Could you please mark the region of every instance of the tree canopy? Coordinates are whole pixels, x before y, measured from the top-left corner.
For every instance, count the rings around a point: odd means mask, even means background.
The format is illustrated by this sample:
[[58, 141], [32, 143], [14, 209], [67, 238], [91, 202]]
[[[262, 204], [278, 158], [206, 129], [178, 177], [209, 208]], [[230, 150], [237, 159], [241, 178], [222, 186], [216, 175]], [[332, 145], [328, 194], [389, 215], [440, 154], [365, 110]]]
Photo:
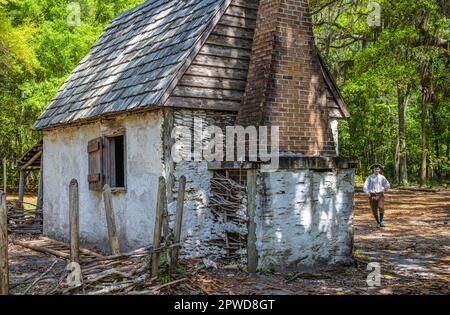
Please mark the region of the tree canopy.
[[[31, 146], [39, 140], [40, 134], [30, 130], [31, 126], [74, 68], [85, 55], [111, 19], [118, 14], [143, 2], [142, 0], [117, 0], [113, 2], [102, 0], [90, 0], [78, 1], [79, 7], [68, 1], [50, 0], [0, 0], [0, 156], [12, 161], [17, 159]], [[17, 178], [17, 174], [10, 168], [10, 178]], [[76, 23], [77, 13], [80, 23]]]
[[444, 0], [400, 0], [396, 1], [380, 0], [376, 1], [360, 0], [311, 0], [310, 4], [313, 15], [317, 44], [339, 84], [353, 117], [342, 123], [340, 146], [344, 155], [357, 157], [360, 161], [362, 174], [367, 173], [369, 164], [376, 162], [384, 164], [388, 173], [398, 182], [420, 181], [422, 171], [423, 180], [432, 179], [441, 181], [449, 175], [450, 114], [449, 103], [449, 44], [450, 36], [449, 3]]
[[[450, 168], [449, 44], [450, 36], [449, 18], [450, 6], [447, 0], [376, 0], [310, 0], [310, 10], [313, 16], [314, 30], [318, 48], [336, 79], [353, 117], [340, 124], [340, 142], [341, 154], [358, 158], [360, 162], [359, 175], [367, 175], [369, 164], [376, 162], [384, 164], [388, 175], [401, 183], [449, 180]], [[31, 132], [30, 127], [73, 69], [84, 56], [110, 20], [119, 13], [137, 5], [144, 0], [83, 0], [76, 2], [53, 0], [0, 0], [0, 156], [13, 160], [19, 158], [28, 148], [39, 140], [41, 134]]]

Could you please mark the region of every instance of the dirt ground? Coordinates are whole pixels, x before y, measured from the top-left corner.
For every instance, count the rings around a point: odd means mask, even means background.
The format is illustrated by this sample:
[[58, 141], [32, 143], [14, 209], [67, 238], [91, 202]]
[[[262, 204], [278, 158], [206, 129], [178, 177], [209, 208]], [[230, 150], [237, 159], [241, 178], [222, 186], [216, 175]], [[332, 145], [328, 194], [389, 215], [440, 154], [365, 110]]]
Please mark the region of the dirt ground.
[[[217, 269], [198, 269], [198, 263], [191, 261], [187, 263], [187, 270], [190, 275], [188, 281], [176, 287], [166, 290], [164, 294], [266, 294], [279, 295], [302, 294], [450, 294], [450, 190], [431, 192], [404, 190], [393, 190], [386, 195], [385, 228], [377, 228], [371, 215], [366, 195], [358, 193], [355, 198], [355, 261], [354, 265], [345, 267], [331, 267], [325, 270], [299, 274], [285, 274], [267, 273], [252, 277], [235, 266], [227, 266]], [[53, 294], [57, 283], [62, 280], [61, 274], [67, 263], [54, 257], [38, 253], [10, 243], [10, 280], [13, 294]], [[371, 270], [367, 270], [368, 263], [378, 263], [381, 268], [381, 286], [369, 287], [366, 280]], [[39, 282], [28, 289], [39, 276]], [[52, 266], [50, 270], [43, 278], [42, 275]]]
[[[27, 194], [25, 195], [24, 196], [24, 202], [25, 206], [29, 205], [32, 206], [36, 205], [37, 198], [35, 194]], [[9, 195], [8, 193], [7, 200], [10, 201], [17, 202], [18, 198], [18, 196], [16, 195]]]

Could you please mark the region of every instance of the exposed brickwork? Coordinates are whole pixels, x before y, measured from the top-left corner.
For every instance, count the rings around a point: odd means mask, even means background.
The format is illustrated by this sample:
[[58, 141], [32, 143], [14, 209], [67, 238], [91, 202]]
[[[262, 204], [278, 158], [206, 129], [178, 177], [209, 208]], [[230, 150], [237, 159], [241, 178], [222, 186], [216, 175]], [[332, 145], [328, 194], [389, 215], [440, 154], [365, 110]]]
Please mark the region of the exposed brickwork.
[[299, 153], [312, 156], [322, 155], [327, 156], [336, 155], [332, 133], [328, 119], [329, 115], [327, 105], [326, 88], [314, 43], [311, 19], [308, 7], [307, 0], [261, 0], [259, 9], [253, 47], [252, 56], [245, 95], [238, 115], [237, 124], [246, 126], [255, 125], [280, 126], [280, 151]]

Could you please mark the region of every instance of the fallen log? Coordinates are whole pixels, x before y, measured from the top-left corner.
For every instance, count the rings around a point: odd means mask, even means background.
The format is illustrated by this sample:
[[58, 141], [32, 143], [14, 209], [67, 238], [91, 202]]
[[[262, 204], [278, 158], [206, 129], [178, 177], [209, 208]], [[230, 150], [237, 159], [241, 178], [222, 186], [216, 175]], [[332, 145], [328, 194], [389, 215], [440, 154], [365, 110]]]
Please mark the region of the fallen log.
[[115, 284], [97, 291], [89, 292], [86, 294], [91, 295], [100, 295], [109, 294], [117, 291], [121, 291], [126, 289], [132, 286], [136, 286], [144, 283], [150, 279], [150, 276], [146, 274], [139, 277], [134, 280], [127, 283]]
[[17, 240], [13, 240], [13, 244], [17, 245], [34, 250], [40, 252], [53, 255], [57, 257], [58, 257], [69, 260], [71, 256], [67, 253], [62, 252], [57, 250], [50, 249], [42, 246], [27, 244], [29, 243]]
[[127, 257], [142, 257], [152, 253], [159, 252], [163, 251], [170, 248], [180, 247], [182, 243], [176, 243], [178, 244], [165, 245], [161, 246], [154, 250], [153, 251], [153, 246], [144, 247], [133, 251], [128, 253], [116, 255], [105, 256], [84, 260], [86, 264], [90, 263], [110, 260], [126, 258]]
[[[81, 246], [79, 249], [80, 253], [81, 253], [92, 256], [99, 257], [104, 257], [103, 255], [85, 248], [81, 248]], [[66, 243], [51, 239], [45, 237], [41, 237], [42, 240], [46, 240], [55, 244], [59, 244], [59, 245], [67, 247], [68, 245]]]

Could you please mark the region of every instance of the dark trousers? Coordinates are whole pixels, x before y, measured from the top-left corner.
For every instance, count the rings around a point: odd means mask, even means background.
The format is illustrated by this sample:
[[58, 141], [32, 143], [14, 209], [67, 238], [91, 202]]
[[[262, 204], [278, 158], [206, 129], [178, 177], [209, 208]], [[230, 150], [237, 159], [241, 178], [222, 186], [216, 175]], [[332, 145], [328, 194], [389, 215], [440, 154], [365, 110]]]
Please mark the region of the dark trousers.
[[378, 208], [380, 212], [380, 213], [384, 213], [384, 193], [371, 193], [369, 198], [370, 202], [370, 206], [373, 214], [376, 218], [378, 215]]

